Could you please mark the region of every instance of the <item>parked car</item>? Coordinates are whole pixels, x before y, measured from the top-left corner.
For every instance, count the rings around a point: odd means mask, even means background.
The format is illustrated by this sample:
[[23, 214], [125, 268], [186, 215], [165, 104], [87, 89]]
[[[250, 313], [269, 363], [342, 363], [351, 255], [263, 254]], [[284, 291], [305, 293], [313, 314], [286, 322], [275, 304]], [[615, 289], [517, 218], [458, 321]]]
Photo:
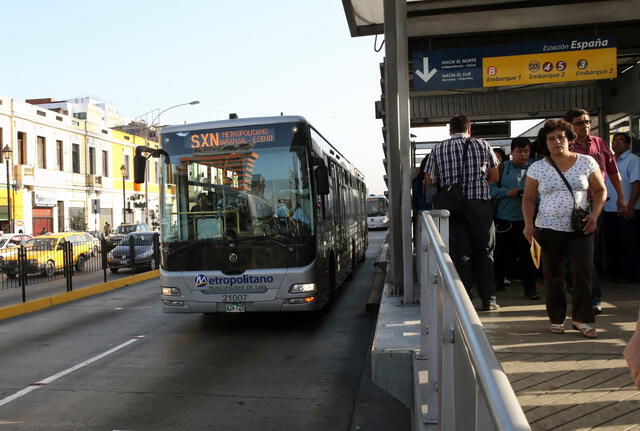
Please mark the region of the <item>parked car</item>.
[[0, 264], [4, 260], [5, 256], [12, 252], [11, 248], [17, 247], [25, 243], [30, 240], [33, 236], [29, 234], [19, 233], [6, 233], [1, 235], [0, 236]]
[[[143, 269], [152, 270], [158, 268], [158, 256], [155, 256], [154, 237], [158, 235], [156, 232], [135, 232], [126, 235], [118, 245], [107, 254], [107, 262], [111, 272], [116, 273], [121, 268]], [[131, 247], [129, 242], [133, 239], [134, 256], [135, 264], [131, 259], [130, 253]]]
[[[91, 250], [90, 245], [84, 241], [83, 233], [73, 232], [58, 233], [45, 235], [32, 238], [25, 244], [26, 254], [25, 270], [27, 274], [40, 273], [44, 276], [51, 277], [55, 272], [64, 268], [64, 243], [68, 241], [73, 243], [73, 263], [78, 271], [83, 271], [86, 260], [90, 258]], [[18, 248], [14, 247], [6, 256], [2, 264], [2, 271], [6, 274], [8, 278], [15, 278], [18, 274], [19, 269], [18, 254]]]
[[128, 234], [135, 232], [151, 232], [152, 230], [147, 224], [143, 223], [138, 223], [136, 224], [122, 224], [115, 229], [115, 231], [108, 235], [105, 239], [113, 245], [118, 244]]
[[84, 242], [86, 242], [89, 247], [91, 251], [91, 256], [96, 256], [97, 254], [100, 250], [100, 240], [89, 232], [83, 232], [81, 234], [84, 240]]

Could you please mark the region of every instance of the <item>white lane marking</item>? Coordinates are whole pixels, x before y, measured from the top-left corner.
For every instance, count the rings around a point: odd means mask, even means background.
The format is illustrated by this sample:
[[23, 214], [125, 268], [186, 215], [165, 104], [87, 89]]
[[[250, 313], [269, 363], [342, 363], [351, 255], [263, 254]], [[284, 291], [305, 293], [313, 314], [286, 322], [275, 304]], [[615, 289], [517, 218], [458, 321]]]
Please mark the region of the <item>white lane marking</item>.
[[90, 364], [107, 356], [145, 337], [142, 335], [140, 336], [136, 336], [129, 340], [107, 351], [93, 357], [76, 365], [38, 382], [35, 383], [1, 400], [0, 401], [0, 407], [39, 388], [56, 380], [70, 373]]

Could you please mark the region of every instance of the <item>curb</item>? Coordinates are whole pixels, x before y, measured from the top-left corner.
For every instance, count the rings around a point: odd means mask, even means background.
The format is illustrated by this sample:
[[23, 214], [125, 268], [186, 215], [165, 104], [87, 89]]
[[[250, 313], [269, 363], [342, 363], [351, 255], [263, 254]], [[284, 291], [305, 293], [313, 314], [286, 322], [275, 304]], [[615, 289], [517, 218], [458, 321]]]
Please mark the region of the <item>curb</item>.
[[137, 274], [129, 277], [79, 289], [70, 292], [66, 292], [56, 295], [48, 297], [36, 299], [22, 303], [2, 308], [0, 308], [0, 321], [21, 315], [41, 310], [94, 295], [99, 294], [158, 277], [159, 275], [159, 270], [155, 270], [139, 274]]

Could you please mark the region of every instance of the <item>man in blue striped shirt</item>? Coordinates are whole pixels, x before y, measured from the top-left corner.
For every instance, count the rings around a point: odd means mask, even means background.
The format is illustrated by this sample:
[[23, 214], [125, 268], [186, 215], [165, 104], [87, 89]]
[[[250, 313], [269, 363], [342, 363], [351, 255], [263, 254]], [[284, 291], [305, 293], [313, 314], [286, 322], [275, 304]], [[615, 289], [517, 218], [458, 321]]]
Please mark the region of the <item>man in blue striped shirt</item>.
[[[481, 298], [483, 311], [494, 311], [499, 309], [495, 296], [493, 251], [495, 242], [495, 233], [490, 204], [489, 183], [494, 182], [498, 179], [498, 160], [488, 143], [481, 139], [470, 138], [471, 122], [466, 116], [460, 115], [450, 120], [450, 132], [451, 138], [440, 143], [433, 150], [425, 167], [425, 176], [428, 184], [436, 184], [439, 190], [457, 184], [461, 185], [464, 198], [464, 207], [462, 215], [450, 219], [450, 254], [463, 283], [470, 296], [474, 283], [477, 287], [478, 293]], [[469, 145], [463, 170], [463, 152], [466, 141]]]

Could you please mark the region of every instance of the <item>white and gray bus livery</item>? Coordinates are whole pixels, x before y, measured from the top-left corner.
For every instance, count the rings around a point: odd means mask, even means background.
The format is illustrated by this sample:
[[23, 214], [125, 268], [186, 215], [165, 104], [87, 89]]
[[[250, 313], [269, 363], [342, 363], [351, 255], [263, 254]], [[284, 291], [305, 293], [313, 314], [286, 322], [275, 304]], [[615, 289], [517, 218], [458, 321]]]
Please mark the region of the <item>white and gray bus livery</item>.
[[161, 195], [161, 261], [160, 276], [162, 309], [168, 313], [197, 313], [307, 311], [322, 308], [365, 256], [367, 244], [366, 209], [366, 188], [363, 175], [303, 118], [295, 115], [218, 121], [167, 127], [161, 131], [161, 151], [138, 146], [134, 163], [136, 182], [143, 182], [146, 159], [150, 156], [162, 156]]
[[387, 229], [389, 226], [389, 218], [388, 214], [389, 210], [389, 206], [387, 198], [382, 195], [369, 195], [367, 198], [367, 220], [369, 229]]

